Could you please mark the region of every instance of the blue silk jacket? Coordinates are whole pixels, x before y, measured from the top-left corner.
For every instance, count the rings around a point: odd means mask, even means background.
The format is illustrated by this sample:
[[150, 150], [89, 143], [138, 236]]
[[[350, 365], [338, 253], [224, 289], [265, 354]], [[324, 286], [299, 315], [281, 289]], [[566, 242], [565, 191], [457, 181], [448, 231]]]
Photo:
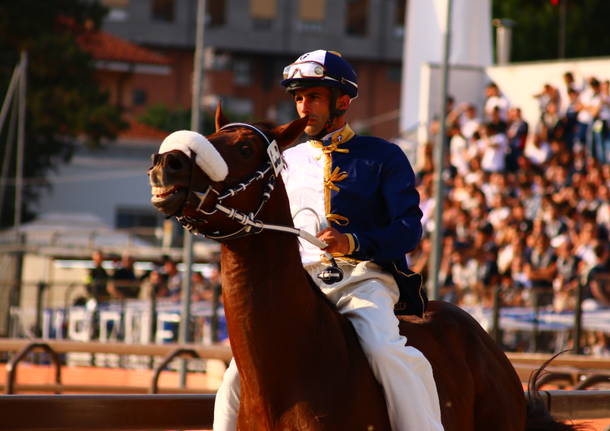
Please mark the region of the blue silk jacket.
[[[422, 215], [419, 205], [419, 195], [415, 187], [415, 176], [410, 164], [402, 150], [396, 145], [379, 138], [354, 135], [350, 128], [347, 126], [321, 142], [323, 154], [327, 157], [325, 173], [325, 195], [327, 218], [331, 226], [343, 233], [352, 234], [354, 242], [350, 256], [362, 260], [372, 260], [378, 262], [404, 260], [406, 253], [414, 249], [419, 243], [422, 233], [421, 219]], [[328, 168], [328, 157], [332, 163]]]

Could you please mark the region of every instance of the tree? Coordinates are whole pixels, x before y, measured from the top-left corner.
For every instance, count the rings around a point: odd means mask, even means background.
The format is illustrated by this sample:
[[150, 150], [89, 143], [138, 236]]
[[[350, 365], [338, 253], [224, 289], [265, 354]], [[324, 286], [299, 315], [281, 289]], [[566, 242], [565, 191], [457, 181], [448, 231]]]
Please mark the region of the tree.
[[[191, 128], [191, 110], [182, 108], [174, 109], [168, 107], [162, 104], [153, 104], [147, 108], [143, 114], [138, 117], [138, 121], [142, 123], [167, 132], [172, 132], [178, 130]], [[203, 109], [202, 114], [202, 132], [205, 136], [214, 132], [214, 113]], [[223, 111], [226, 117], [236, 122], [245, 122], [252, 121], [252, 118], [246, 115], [242, 115], [236, 114], [226, 108]]]
[[[101, 147], [104, 141], [114, 139], [119, 131], [126, 127], [118, 108], [109, 104], [109, 96], [100, 89], [95, 80], [93, 58], [79, 47], [78, 38], [84, 32], [98, 29], [106, 11], [99, 3], [83, 0], [55, 0], [51, 1], [22, 0], [0, 2], [0, 93], [4, 98], [13, 69], [18, 62], [21, 50], [26, 50], [28, 55], [26, 133], [24, 170], [23, 221], [33, 218], [33, 206], [43, 188], [48, 186], [46, 175], [60, 163], [69, 161], [78, 142], [93, 147]], [[14, 160], [11, 160], [8, 185], [0, 218], [0, 226], [13, 225], [14, 201]], [[0, 137], [0, 161], [4, 158], [7, 142], [8, 120]]]
[[511, 61], [525, 61], [549, 59], [554, 59], [558, 57], [561, 4], [565, 2], [566, 24], [565, 32], [566, 36], [565, 53], [566, 58], [575, 58], [595, 56], [605, 56], [610, 54], [610, 34], [607, 30], [607, 20], [610, 15], [610, 2], [603, 0], [493, 0], [493, 18], [508, 18], [516, 21], [516, 26], [513, 30], [512, 52]]

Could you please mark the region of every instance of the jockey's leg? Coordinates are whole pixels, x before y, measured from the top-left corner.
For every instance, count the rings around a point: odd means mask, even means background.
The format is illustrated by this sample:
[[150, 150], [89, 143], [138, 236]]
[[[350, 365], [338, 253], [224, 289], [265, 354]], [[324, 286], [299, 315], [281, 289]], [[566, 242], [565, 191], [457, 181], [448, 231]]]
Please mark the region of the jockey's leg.
[[237, 426], [237, 420], [240, 402], [240, 381], [237, 367], [233, 358], [225, 372], [221, 385], [216, 395], [214, 408], [213, 431], [235, 431]]
[[384, 389], [390, 420], [394, 431], [435, 431], [443, 429], [440, 418], [440, 410], [438, 396], [430, 364], [420, 351], [411, 346], [405, 346], [407, 339], [399, 334], [398, 321], [394, 314], [393, 307], [398, 298], [398, 290], [395, 284], [381, 282], [376, 278], [360, 281], [349, 293], [342, 296], [337, 303], [340, 312], [350, 319], [355, 328], [366, 356], [376, 377]]

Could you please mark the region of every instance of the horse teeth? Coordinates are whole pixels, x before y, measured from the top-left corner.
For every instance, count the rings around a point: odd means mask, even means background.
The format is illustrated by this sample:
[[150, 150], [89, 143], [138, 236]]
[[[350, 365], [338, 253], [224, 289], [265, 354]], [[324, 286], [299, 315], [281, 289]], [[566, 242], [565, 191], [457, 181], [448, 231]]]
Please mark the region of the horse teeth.
[[156, 197], [165, 197], [178, 191], [178, 190], [175, 186], [169, 187], [165, 187], [153, 186], [152, 189], [152, 194]]

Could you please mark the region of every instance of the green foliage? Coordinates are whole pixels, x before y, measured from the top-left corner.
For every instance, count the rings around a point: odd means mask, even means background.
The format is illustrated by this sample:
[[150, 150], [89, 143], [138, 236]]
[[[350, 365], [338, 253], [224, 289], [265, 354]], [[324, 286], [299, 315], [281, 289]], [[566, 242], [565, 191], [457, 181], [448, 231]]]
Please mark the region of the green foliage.
[[[28, 55], [26, 133], [24, 175], [26, 179], [24, 194], [24, 213], [26, 219], [32, 217], [32, 208], [45, 181], [46, 174], [60, 163], [70, 160], [77, 141], [81, 140], [90, 146], [101, 146], [104, 139], [114, 139], [119, 131], [126, 127], [117, 108], [109, 104], [109, 96], [101, 91], [94, 77], [94, 64], [90, 55], [80, 49], [76, 39], [83, 29], [98, 29], [106, 10], [97, 2], [82, 0], [56, 0], [50, 1], [20, 0], [0, 2], [0, 93], [4, 98], [13, 69], [19, 61], [20, 51], [26, 50]], [[5, 226], [13, 223], [14, 189], [10, 180], [2, 207], [0, 225]], [[0, 160], [5, 157], [8, 123], [7, 121], [0, 136]], [[9, 163], [12, 169], [8, 174], [9, 179], [14, 178], [14, 159]]]
[[[511, 61], [526, 61], [550, 59], [558, 58], [559, 52], [560, 6], [553, 6], [549, 0], [493, 0], [493, 18], [509, 18], [517, 22], [513, 30], [512, 49]], [[608, 26], [607, 22], [610, 15], [610, 3], [606, 0], [559, 0], [563, 2], [567, 1], [566, 14], [566, 35], [565, 54], [566, 58], [574, 58], [610, 55], [610, 34], [607, 30]]]
[[185, 129], [190, 129], [190, 123], [191, 111], [188, 109], [178, 109], [172, 110], [163, 104], [151, 104], [146, 110], [138, 119], [141, 123], [169, 132]]
[[[162, 104], [153, 104], [148, 107], [144, 113], [138, 119], [141, 123], [169, 132], [185, 129], [191, 129], [191, 109], [171, 109]], [[206, 111], [202, 112], [203, 126], [202, 134], [208, 135], [214, 132], [214, 117], [211, 112]], [[230, 111], [223, 110], [225, 116], [232, 121], [239, 122], [247, 122], [253, 120], [247, 116], [235, 114]]]

